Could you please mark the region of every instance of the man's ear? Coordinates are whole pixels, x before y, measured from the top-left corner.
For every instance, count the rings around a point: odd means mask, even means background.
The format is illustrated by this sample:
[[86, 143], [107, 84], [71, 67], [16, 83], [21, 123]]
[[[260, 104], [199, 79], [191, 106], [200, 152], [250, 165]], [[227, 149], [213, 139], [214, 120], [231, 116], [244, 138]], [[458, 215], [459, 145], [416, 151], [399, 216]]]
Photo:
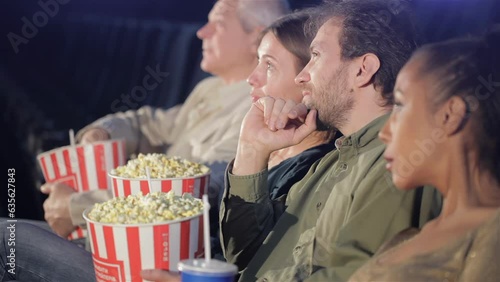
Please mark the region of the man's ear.
[[357, 75], [355, 81], [355, 85], [358, 87], [362, 87], [372, 82], [373, 77], [380, 67], [380, 60], [376, 55], [371, 53], [367, 53], [360, 58], [358, 58], [359, 65]]
[[438, 122], [445, 132], [448, 137], [457, 133], [463, 129], [467, 122], [469, 117], [469, 113], [468, 106], [464, 100], [458, 96], [453, 96], [446, 101], [442, 106], [438, 113]]

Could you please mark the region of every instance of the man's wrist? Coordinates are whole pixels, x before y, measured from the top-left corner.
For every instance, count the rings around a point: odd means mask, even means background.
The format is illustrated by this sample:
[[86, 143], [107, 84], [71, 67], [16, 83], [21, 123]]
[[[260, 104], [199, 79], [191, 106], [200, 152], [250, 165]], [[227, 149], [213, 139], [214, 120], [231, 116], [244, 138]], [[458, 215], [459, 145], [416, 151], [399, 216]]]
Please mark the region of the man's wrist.
[[269, 160], [270, 153], [265, 150], [261, 148], [257, 148], [253, 143], [240, 142], [238, 145], [237, 152], [232, 171], [232, 174], [237, 175], [248, 175], [257, 173], [261, 171], [266, 168]]

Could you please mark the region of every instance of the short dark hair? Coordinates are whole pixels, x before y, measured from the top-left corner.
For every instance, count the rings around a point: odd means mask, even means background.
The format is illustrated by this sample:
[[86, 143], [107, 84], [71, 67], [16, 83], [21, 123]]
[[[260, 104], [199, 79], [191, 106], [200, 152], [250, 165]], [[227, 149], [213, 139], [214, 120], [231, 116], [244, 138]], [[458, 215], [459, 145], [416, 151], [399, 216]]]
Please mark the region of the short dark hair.
[[350, 60], [368, 53], [374, 53], [380, 60], [380, 67], [373, 77], [373, 83], [382, 93], [382, 97], [386, 105], [393, 105], [393, 90], [397, 74], [416, 48], [418, 39], [410, 7], [406, 1], [400, 0], [350, 0], [340, 1], [328, 1], [319, 7], [319, 16], [312, 19], [308, 25], [308, 32], [316, 32], [322, 24], [333, 18], [338, 18], [341, 22], [341, 32], [339, 42], [341, 49], [341, 57], [345, 60]]
[[306, 66], [310, 59], [310, 45], [314, 36], [312, 33], [306, 33], [304, 28], [311, 16], [312, 10], [306, 9], [308, 10], [303, 10], [286, 15], [278, 19], [261, 32], [261, 40], [267, 33], [271, 32], [284, 47], [297, 58], [296, 63], [297, 73]]
[[457, 96], [461, 97], [468, 106], [468, 115], [465, 119], [473, 123], [470, 127], [472, 131], [471, 136], [478, 151], [478, 157], [477, 162], [482, 170], [490, 172], [500, 184], [500, 134], [497, 123], [500, 119], [500, 53], [500, 26], [497, 26], [480, 38], [474, 37], [455, 39], [423, 46], [414, 54], [410, 60], [419, 60], [419, 73], [429, 77], [435, 87], [430, 100], [434, 109], [452, 97]]

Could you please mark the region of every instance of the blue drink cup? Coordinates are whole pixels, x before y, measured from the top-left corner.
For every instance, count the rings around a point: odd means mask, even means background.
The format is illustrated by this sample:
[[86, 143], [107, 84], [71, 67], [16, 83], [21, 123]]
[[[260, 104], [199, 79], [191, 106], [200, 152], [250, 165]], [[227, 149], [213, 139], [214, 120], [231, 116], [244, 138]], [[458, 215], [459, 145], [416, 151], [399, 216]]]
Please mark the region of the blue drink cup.
[[238, 270], [235, 265], [224, 262], [217, 260], [212, 259], [207, 263], [205, 259], [192, 259], [180, 261], [178, 265], [178, 269], [181, 273], [181, 281], [184, 282], [233, 282]]

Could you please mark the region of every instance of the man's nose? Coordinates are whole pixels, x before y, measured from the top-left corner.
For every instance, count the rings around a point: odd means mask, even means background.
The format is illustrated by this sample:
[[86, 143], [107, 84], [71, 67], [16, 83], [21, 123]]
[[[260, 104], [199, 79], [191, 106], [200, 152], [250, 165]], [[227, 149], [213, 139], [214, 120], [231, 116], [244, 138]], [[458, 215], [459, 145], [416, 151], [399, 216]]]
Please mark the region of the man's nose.
[[211, 33], [212, 33], [211, 28], [212, 30], [210, 23], [207, 23], [199, 29], [196, 34], [199, 39], [204, 39], [210, 37]]
[[304, 68], [295, 78], [294, 80], [297, 85], [301, 85], [304, 83], [309, 82], [311, 78], [308, 69]]

